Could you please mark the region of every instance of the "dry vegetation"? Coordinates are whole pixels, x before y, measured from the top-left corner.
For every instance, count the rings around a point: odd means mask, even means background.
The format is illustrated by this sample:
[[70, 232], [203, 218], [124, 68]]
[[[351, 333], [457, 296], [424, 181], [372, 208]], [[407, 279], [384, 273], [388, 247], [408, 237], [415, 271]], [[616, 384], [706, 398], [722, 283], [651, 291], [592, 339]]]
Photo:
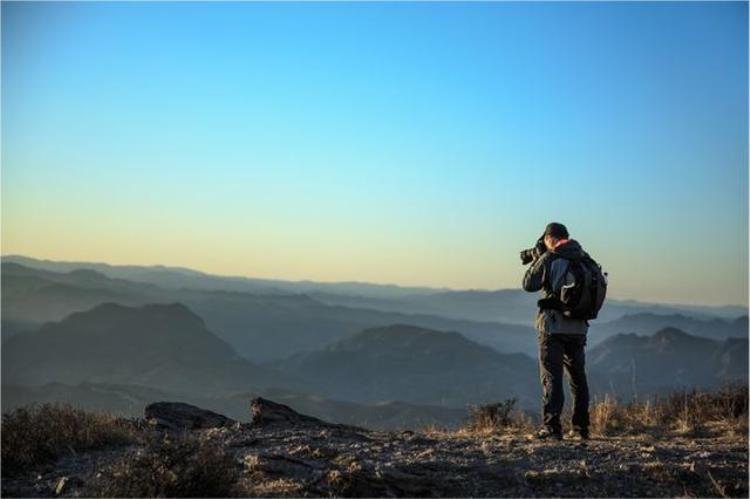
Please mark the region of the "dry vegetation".
[[87, 486], [85, 495], [97, 497], [227, 497], [233, 495], [233, 490], [238, 478], [238, 471], [233, 458], [222, 446], [190, 435], [152, 434], [147, 438], [145, 447], [132, 454], [127, 454], [98, 476]]
[[471, 407], [469, 411], [469, 419], [467, 425], [458, 431], [465, 432], [490, 433], [496, 431], [513, 431], [517, 430], [528, 431], [533, 427], [533, 418], [523, 411], [516, 408], [517, 399], [513, 398], [502, 402]]
[[713, 433], [729, 432], [738, 435], [746, 435], [748, 430], [748, 387], [743, 385], [727, 385], [716, 391], [706, 392], [696, 390], [675, 392], [663, 397], [656, 397], [643, 401], [635, 401], [625, 404], [619, 403], [613, 398], [609, 396], [592, 405], [591, 412], [592, 431], [596, 434], [603, 436], [640, 432], [656, 434], [666, 434], [673, 433], [690, 436], [707, 435]]
[[[252, 496], [483, 496], [544, 497], [551, 496], [634, 497], [697, 496], [747, 497], [747, 438], [748, 394], [746, 386], [728, 386], [714, 392], [688, 391], [625, 404], [608, 397], [592, 404], [592, 441], [541, 442], [528, 438], [535, 421], [515, 407], [515, 400], [472, 408], [469, 425], [459, 430], [376, 432], [295, 417], [276, 424], [244, 424], [174, 433], [157, 430], [145, 424], [77, 410], [72, 407], [47, 405], [18, 410], [2, 417], [3, 496], [196, 497]], [[258, 420], [282, 421], [265, 415]]]
[[104, 413], [87, 412], [64, 404], [42, 404], [20, 408], [2, 415], [2, 476], [12, 476], [54, 461], [66, 454], [129, 444], [136, 442], [139, 433], [132, 422]]
[[[725, 433], [744, 435], [748, 434], [748, 387], [740, 384], [728, 384], [715, 391], [678, 391], [665, 396], [657, 396], [641, 401], [637, 400], [625, 403], [610, 395], [594, 401], [590, 406], [591, 434], [601, 437], [645, 433], [660, 435], [675, 434], [689, 436], [695, 436]], [[516, 399], [510, 399], [503, 402], [471, 407], [468, 424], [459, 431], [485, 433], [499, 431], [531, 431], [538, 422], [538, 417], [515, 408]], [[565, 430], [571, 416], [567, 411], [562, 418]], [[431, 433], [439, 431], [435, 428], [430, 428]]]

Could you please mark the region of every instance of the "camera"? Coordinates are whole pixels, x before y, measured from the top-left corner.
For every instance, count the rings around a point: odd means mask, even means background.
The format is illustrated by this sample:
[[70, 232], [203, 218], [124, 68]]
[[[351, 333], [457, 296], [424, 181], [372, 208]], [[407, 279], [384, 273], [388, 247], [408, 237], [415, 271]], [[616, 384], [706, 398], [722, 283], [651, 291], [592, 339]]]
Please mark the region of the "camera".
[[534, 261], [547, 251], [546, 245], [544, 243], [544, 235], [537, 240], [537, 241], [534, 247], [529, 249], [522, 250], [520, 254], [522, 265], [526, 265]]

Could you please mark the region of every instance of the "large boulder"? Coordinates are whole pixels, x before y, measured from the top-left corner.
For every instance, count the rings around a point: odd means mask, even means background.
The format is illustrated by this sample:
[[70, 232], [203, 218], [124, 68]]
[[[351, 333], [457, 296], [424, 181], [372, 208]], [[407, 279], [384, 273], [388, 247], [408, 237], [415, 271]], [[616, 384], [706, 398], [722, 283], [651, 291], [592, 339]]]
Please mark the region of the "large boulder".
[[158, 428], [172, 430], [185, 430], [202, 429], [228, 426], [235, 423], [235, 421], [223, 415], [188, 404], [177, 402], [157, 402], [148, 405], [145, 409], [145, 418], [148, 423], [153, 425]]
[[290, 425], [298, 425], [302, 424], [309, 425], [331, 426], [331, 424], [311, 416], [301, 414], [286, 405], [278, 403], [260, 397], [256, 397], [251, 402], [252, 424], [255, 426], [260, 426], [279, 423]]
[[315, 426], [331, 430], [342, 431], [349, 433], [355, 438], [366, 438], [360, 433], [367, 433], [369, 430], [357, 426], [327, 422], [311, 416], [299, 413], [288, 406], [259, 397], [251, 400], [252, 426], [278, 425], [289, 426]]

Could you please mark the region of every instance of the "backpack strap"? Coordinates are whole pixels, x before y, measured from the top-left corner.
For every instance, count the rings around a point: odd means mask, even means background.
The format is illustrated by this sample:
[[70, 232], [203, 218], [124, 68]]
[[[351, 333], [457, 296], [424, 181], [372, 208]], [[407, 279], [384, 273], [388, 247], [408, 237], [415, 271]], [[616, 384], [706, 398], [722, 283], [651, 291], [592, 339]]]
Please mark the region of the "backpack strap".
[[543, 283], [543, 287], [547, 295], [552, 295], [545, 298], [539, 299], [537, 302], [538, 307], [543, 310], [553, 309], [563, 311], [563, 304], [560, 300], [559, 293], [553, 293], [552, 284], [550, 281], [552, 268], [554, 261], [565, 257], [555, 253], [550, 252], [549, 256], [546, 261], [547, 269], [545, 269], [545, 277]]
[[550, 281], [552, 266], [553, 262], [558, 259], [563, 257], [555, 253], [550, 252], [546, 262], [545, 263], [546, 267], [544, 275], [544, 280], [542, 284], [544, 289], [550, 294], [552, 289], [552, 284]]
[[563, 305], [559, 298], [553, 295], [552, 297], [540, 299], [537, 302], [538, 307], [543, 310], [547, 310], [549, 309], [563, 311]]

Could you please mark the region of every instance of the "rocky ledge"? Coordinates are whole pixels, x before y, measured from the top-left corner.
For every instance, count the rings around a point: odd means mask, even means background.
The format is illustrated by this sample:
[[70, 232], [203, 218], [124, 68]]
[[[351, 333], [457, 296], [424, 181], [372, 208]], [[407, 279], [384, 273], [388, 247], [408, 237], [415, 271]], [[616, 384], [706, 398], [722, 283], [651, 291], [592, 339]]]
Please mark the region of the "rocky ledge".
[[[518, 431], [472, 432], [467, 431], [381, 432], [327, 422], [298, 413], [284, 405], [260, 398], [251, 401], [252, 423], [242, 423], [187, 404], [159, 403], [146, 406], [145, 417], [133, 425], [144, 436], [130, 445], [67, 455], [45, 469], [29, 471], [28, 475], [2, 479], [3, 496], [172, 495], [303, 496], [356, 496], [360, 497], [435, 496], [461, 497], [472, 496], [608, 496], [612, 497], [721, 496], [748, 497], [748, 444], [746, 436], [678, 437], [659, 438], [652, 435], [594, 438], [588, 441], [540, 442]], [[159, 489], [157, 484], [145, 489], [122, 489], [102, 487], [102, 483], [127, 478], [129, 485], [145, 478], [126, 466], [142, 459], [152, 438], [190, 439], [220, 450], [229, 470], [221, 470], [223, 479], [233, 482], [224, 495], [186, 488]], [[206, 474], [212, 465], [201, 463], [201, 484], [212, 481]], [[179, 462], [171, 476], [179, 481], [185, 469]], [[169, 466], [168, 459], [159, 466]]]

